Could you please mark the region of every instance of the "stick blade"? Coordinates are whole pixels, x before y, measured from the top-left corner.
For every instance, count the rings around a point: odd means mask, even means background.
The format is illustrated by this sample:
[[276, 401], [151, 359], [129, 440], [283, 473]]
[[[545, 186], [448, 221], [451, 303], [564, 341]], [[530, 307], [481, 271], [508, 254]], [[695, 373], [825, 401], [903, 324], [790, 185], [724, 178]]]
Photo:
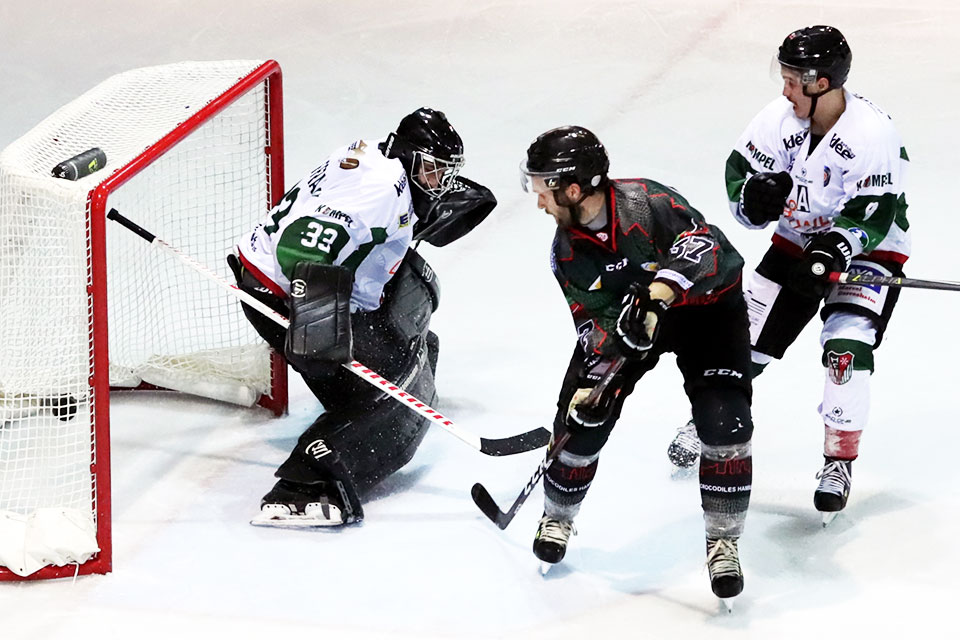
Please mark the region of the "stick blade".
[[543, 427], [539, 427], [530, 431], [510, 437], [496, 439], [480, 438], [481, 443], [480, 450], [483, 454], [494, 456], [503, 456], [516, 454], [534, 450], [547, 445], [551, 438], [551, 432]]
[[484, 486], [479, 483], [475, 483], [471, 490], [471, 495], [476, 505], [487, 518], [496, 524], [502, 530], [501, 521], [506, 514], [500, 511], [498, 506]]

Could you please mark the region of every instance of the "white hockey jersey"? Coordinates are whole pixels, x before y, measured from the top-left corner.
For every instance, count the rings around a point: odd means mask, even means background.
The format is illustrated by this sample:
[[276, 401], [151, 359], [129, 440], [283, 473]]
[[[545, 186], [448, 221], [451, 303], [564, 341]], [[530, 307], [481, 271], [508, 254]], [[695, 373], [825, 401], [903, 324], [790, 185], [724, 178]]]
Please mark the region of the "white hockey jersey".
[[372, 311], [379, 307], [383, 288], [396, 271], [411, 242], [415, 217], [407, 175], [400, 161], [384, 157], [378, 148], [379, 140], [368, 142], [360, 140], [335, 151], [329, 158], [291, 188], [283, 198], [238, 246], [240, 260], [261, 282], [275, 293], [284, 296], [290, 293], [290, 276], [297, 261], [309, 261], [346, 267], [355, 273], [350, 310]]
[[726, 185], [731, 209], [738, 221], [750, 228], [763, 228], [751, 223], [741, 211], [740, 198], [744, 182], [753, 173], [788, 171], [794, 185], [775, 230], [774, 243], [788, 249], [793, 245], [801, 249], [812, 235], [835, 229], [847, 230], [855, 254], [902, 264], [910, 255], [910, 246], [904, 189], [908, 157], [890, 117], [865, 98], [844, 90], [846, 110], [811, 153], [810, 120], [796, 118], [790, 102], [781, 95], [758, 114], [740, 137], [726, 164]]

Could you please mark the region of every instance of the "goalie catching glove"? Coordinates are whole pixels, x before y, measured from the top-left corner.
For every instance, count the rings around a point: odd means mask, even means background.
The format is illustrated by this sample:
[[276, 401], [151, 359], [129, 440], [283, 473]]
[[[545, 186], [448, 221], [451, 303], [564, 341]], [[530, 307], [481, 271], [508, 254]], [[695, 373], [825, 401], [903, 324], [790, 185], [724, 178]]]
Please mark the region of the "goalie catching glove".
[[319, 376], [328, 372], [331, 364], [345, 363], [352, 360], [352, 335], [349, 304], [352, 290], [353, 273], [345, 267], [302, 261], [295, 265], [291, 279], [290, 304], [290, 325], [286, 335], [285, 352], [286, 358], [297, 371], [312, 376]]

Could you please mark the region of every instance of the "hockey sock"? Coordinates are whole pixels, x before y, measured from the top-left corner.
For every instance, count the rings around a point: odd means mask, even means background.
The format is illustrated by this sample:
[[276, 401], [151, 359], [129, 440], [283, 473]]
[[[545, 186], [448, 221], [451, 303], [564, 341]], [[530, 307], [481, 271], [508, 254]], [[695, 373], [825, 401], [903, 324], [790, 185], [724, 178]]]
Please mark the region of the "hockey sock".
[[563, 451], [545, 473], [545, 511], [550, 517], [566, 521], [572, 521], [579, 511], [580, 506], [595, 476], [598, 464], [598, 454], [590, 456], [581, 456]]
[[850, 431], [838, 430], [825, 425], [824, 455], [828, 457], [845, 460], [855, 460], [858, 456], [858, 451], [862, 430]]
[[711, 537], [739, 537], [742, 533], [750, 496], [752, 481], [752, 463], [751, 442], [731, 445], [709, 445], [703, 442], [700, 463], [700, 490], [707, 535]]

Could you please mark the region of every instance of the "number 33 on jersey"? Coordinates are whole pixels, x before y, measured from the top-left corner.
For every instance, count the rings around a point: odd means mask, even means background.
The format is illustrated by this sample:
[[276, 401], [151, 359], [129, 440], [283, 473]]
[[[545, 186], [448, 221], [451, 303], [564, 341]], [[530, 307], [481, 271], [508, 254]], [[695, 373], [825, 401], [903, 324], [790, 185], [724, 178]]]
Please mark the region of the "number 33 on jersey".
[[285, 293], [289, 294], [289, 278], [297, 261], [308, 261], [347, 267], [355, 274], [350, 308], [369, 311], [378, 308], [383, 288], [411, 243], [415, 219], [407, 177], [399, 160], [385, 158], [377, 148], [378, 141], [365, 142], [361, 140], [337, 150], [308, 176], [293, 186], [267, 216], [238, 247], [243, 261], [256, 269]]

